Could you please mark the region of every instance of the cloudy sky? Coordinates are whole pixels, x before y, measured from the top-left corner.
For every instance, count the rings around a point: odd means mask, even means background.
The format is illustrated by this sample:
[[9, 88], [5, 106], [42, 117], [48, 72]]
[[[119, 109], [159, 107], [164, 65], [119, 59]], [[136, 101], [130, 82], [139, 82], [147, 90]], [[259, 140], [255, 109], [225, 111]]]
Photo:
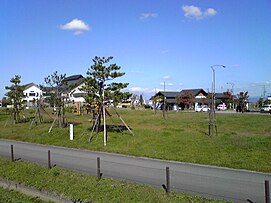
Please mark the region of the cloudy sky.
[[216, 92], [222, 92], [234, 87], [234, 93], [247, 90], [251, 96], [260, 96], [264, 94], [271, 94], [271, 25], [271, 0], [203, 0], [127, 0], [23, 0], [1, 0], [0, 9], [0, 24], [1, 28], [0, 37], [0, 99], [6, 94], [5, 86], [10, 85], [9, 80], [16, 75], [21, 75], [23, 85], [32, 82], [43, 85], [45, 77], [56, 71], [66, 75], [81, 74], [85, 76], [88, 69], [92, 64], [92, 60], [95, 56], [114, 57], [112, 63], [117, 63], [126, 74], [119, 80], [130, 83], [128, 90], [148, 97], [156, 91], [162, 90], [165, 83], [166, 90], [173, 91], [178, 91], [183, 89], [200, 88], [211, 91], [212, 79], [212, 65], [223, 65], [227, 67], [215, 66], [216, 82]]

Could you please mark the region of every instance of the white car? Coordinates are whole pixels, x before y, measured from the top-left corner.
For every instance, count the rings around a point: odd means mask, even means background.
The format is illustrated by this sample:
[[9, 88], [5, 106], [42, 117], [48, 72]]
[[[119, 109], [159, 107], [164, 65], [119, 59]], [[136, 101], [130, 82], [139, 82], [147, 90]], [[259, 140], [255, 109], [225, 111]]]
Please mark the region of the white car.
[[199, 104], [197, 107], [196, 105], [195, 111], [198, 112], [207, 112], [211, 109], [206, 105], [202, 105], [200, 106]]
[[263, 112], [271, 112], [271, 104], [267, 104], [269, 105], [265, 105], [261, 107], [260, 111]]
[[217, 110], [222, 110], [223, 111], [227, 109], [226, 105], [223, 103], [224, 104], [220, 104], [217, 106]]

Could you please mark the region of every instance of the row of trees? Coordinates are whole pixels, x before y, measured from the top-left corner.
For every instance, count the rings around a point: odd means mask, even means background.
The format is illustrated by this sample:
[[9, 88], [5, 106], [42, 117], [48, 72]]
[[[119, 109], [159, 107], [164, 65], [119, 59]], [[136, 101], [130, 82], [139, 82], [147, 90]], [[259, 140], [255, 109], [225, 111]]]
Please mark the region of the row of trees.
[[[115, 64], [108, 64], [114, 57], [110, 57], [106, 58], [97, 56], [92, 60], [93, 64], [87, 71], [87, 76], [85, 79], [85, 86], [80, 90], [86, 92], [85, 99], [87, 104], [95, 103], [100, 106], [107, 100], [113, 100], [115, 105], [120, 101], [131, 96], [130, 92], [122, 92], [121, 90], [127, 87], [128, 83], [113, 82], [113, 80], [122, 76], [126, 73], [118, 71], [122, 68]], [[70, 88], [65, 82], [66, 74], [59, 74], [57, 71], [52, 74], [46, 77], [44, 80], [47, 86], [46, 88], [41, 86], [41, 89], [49, 93], [49, 102], [54, 105], [56, 109], [58, 121], [58, 126], [63, 127], [65, 123], [65, 116], [64, 99], [62, 95], [66, 88]], [[15, 75], [16, 76], [9, 81], [13, 84], [5, 87], [8, 91], [6, 95], [13, 106], [12, 112], [14, 123], [18, 122], [20, 118], [20, 112], [23, 108], [23, 92], [24, 88], [21, 84], [21, 76]], [[101, 120], [100, 116], [98, 119]]]

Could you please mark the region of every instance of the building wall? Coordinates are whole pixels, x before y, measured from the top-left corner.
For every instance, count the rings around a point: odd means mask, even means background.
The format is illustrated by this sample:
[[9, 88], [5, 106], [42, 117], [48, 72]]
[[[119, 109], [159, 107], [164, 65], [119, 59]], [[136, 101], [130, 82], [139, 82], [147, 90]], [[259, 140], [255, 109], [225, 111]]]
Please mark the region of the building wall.
[[77, 93], [81, 94], [79, 93], [85, 93], [84, 91], [80, 90], [84, 85], [85, 84], [82, 84], [72, 90], [69, 94], [69, 100], [72, 102], [78, 102], [82, 103], [86, 101], [85, 100], [84, 97], [74, 97], [74, 94], [79, 94]]
[[33, 85], [34, 86], [32, 86], [25, 90], [23, 92], [25, 96], [23, 99], [27, 104], [29, 106], [31, 102], [32, 104], [33, 100], [38, 100], [42, 95], [42, 91], [37, 87]]

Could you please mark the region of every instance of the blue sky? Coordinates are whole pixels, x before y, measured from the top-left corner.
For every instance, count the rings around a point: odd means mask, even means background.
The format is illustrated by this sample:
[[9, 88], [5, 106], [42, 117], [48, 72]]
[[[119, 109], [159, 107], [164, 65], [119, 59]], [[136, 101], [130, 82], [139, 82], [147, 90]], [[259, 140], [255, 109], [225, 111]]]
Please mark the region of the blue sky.
[[267, 95], [271, 95], [271, 25], [271, 0], [265, 0], [200, 0], [196, 1], [180, 0], [50, 0], [1, 0], [0, 9], [0, 24], [1, 28], [0, 37], [0, 99], [6, 94], [5, 86], [10, 85], [10, 79], [16, 75], [21, 75], [23, 85], [32, 82], [39, 84], [44, 84], [44, 78], [56, 71], [60, 73], [69, 75], [78, 74], [85, 76], [88, 69], [92, 64], [92, 59], [96, 56], [104, 57], [113, 56], [112, 63], [117, 63], [126, 74], [118, 81], [129, 82], [128, 90], [137, 94], [144, 94], [145, 99], [156, 91], [163, 90], [163, 83], [166, 83], [166, 90], [173, 91], [178, 91], [183, 89], [200, 88], [211, 91], [212, 79], [212, 65], [223, 64], [227, 68], [216, 67], [216, 91], [221, 92], [231, 89], [233, 84], [235, 94], [241, 91], [248, 91], [250, 96], [256, 96]]

